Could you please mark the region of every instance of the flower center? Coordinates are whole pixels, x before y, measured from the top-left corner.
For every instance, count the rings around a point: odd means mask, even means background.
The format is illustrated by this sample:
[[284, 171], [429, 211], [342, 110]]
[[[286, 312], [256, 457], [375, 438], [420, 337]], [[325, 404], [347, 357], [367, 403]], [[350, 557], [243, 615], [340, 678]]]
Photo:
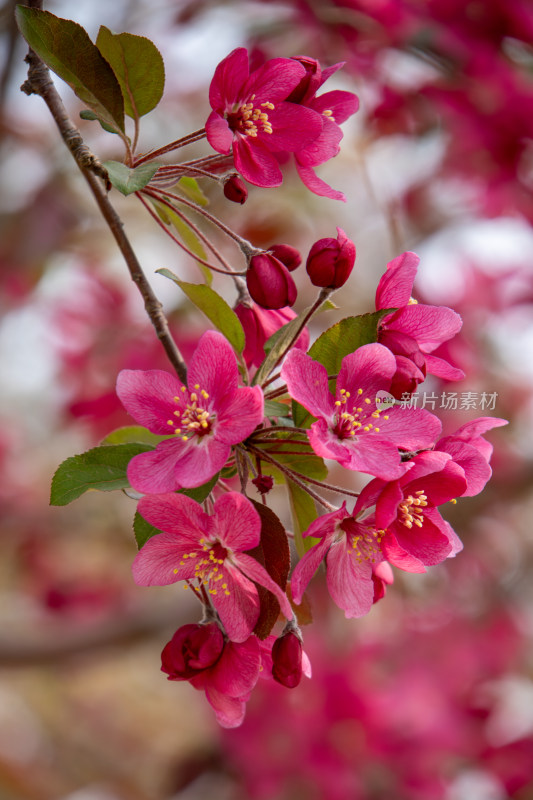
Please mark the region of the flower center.
[[[216, 595], [220, 592], [226, 595], [230, 595], [224, 573], [223, 566], [228, 555], [228, 551], [217, 541], [211, 543], [202, 538], [200, 541], [201, 549], [195, 550], [183, 555], [179, 565], [183, 567], [188, 559], [195, 559], [195, 571], [194, 578], [198, 580], [199, 584], [203, 584], [211, 595]], [[196, 592], [200, 592], [200, 587], [194, 587]], [[175, 574], [179, 571], [176, 568]]]
[[423, 490], [417, 490], [414, 494], [407, 497], [399, 504], [399, 521], [404, 524], [407, 528], [411, 529], [415, 525], [420, 528], [422, 527], [424, 522], [423, 509], [428, 506], [427, 497]]
[[347, 551], [349, 556], [354, 556], [359, 564], [366, 560], [375, 563], [382, 560], [381, 541], [385, 533], [385, 530], [365, 526], [355, 523], [350, 518], [340, 523], [340, 528], [346, 533], [348, 542], [352, 546]]
[[194, 387], [195, 391], [191, 392], [187, 399], [187, 389], [183, 385], [181, 388], [182, 396], [174, 396], [174, 402], [180, 407], [173, 412], [176, 419], [167, 419], [167, 424], [173, 428], [173, 432], [186, 442], [194, 435], [201, 437], [208, 435], [211, 431], [214, 418], [209, 411], [204, 407], [209, 397], [208, 393], [197, 384]]
[[235, 111], [227, 115], [227, 120], [229, 125], [232, 130], [255, 138], [260, 133], [271, 134], [273, 130], [271, 125], [267, 111], [274, 110], [275, 106], [271, 102], [267, 101], [260, 103], [259, 107], [254, 106], [255, 94], [250, 97], [249, 102], [243, 104]]
[[[375, 426], [375, 420], [378, 420], [382, 411], [376, 408], [372, 409], [372, 401], [368, 398], [363, 398], [363, 391], [360, 387], [357, 391], [357, 399], [358, 403], [352, 404], [351, 396], [350, 392], [343, 389], [340, 390], [339, 397], [335, 402], [338, 412], [334, 417], [335, 422], [334, 433], [341, 439], [346, 439], [354, 437], [359, 434], [371, 432], [380, 433], [380, 428]], [[383, 419], [388, 420], [389, 416], [384, 414]]]

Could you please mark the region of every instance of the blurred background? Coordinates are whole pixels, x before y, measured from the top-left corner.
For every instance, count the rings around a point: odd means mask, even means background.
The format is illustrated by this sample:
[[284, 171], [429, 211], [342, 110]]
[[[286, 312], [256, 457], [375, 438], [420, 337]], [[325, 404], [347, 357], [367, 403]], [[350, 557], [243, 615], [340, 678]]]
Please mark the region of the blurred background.
[[[147, 151], [203, 126], [210, 110], [206, 93], [216, 64], [236, 46], [247, 46], [258, 58], [307, 54], [325, 65], [347, 62], [326, 86], [359, 94], [361, 110], [345, 124], [341, 155], [318, 169], [318, 176], [346, 194], [346, 204], [312, 195], [288, 167], [281, 190], [251, 188], [244, 207], [227, 202], [218, 186], [204, 186], [212, 211], [259, 247], [285, 241], [306, 253], [314, 241], [342, 227], [357, 246], [357, 263], [349, 283], [336, 298], [341, 310], [319, 320], [313, 336], [342, 316], [374, 310], [374, 291], [388, 260], [408, 249], [422, 257], [414, 295], [421, 301], [452, 306], [464, 317], [463, 331], [440, 352], [467, 373], [460, 383], [425, 382], [419, 392], [444, 397], [435, 407], [447, 434], [477, 416], [505, 417], [511, 424], [487, 435], [495, 447], [492, 481], [481, 496], [461, 500], [447, 515], [466, 546], [462, 555], [421, 575], [395, 574], [395, 583], [365, 619], [348, 621], [329, 599], [319, 576], [309, 590], [315, 624], [303, 631], [315, 674], [293, 691], [259, 681], [240, 730], [220, 730], [203, 696], [188, 685], [167, 682], [160, 670], [159, 651], [179, 625], [196, 618], [176, 590], [135, 587], [129, 571], [136, 549], [131, 527], [135, 503], [123, 494], [87, 494], [63, 509], [48, 507], [50, 479], [60, 461], [97, 444], [112, 428], [130, 423], [113, 392], [121, 368], [166, 368], [164, 356], [113, 242], [41, 99], [21, 94], [26, 47], [14, 29], [12, 1], [1, 5], [0, 160], [0, 507], [0, 800], [403, 800], [533, 800], [533, 340], [533, 7], [529, 0], [288, 0], [284, 3], [237, 0], [94, 0], [90, 4], [50, 0], [45, 9], [83, 24], [94, 40], [100, 26], [150, 36], [165, 57], [166, 89], [162, 104], [142, 121], [140, 150]], [[153, 272], [165, 266], [188, 280], [200, 281], [196, 267], [168, 242], [134, 197], [124, 198], [115, 191], [111, 195], [156, 293], [164, 300], [176, 338], [188, 357], [205, 324], [180, 298], [176, 286]], [[85, 140], [101, 159], [122, 159], [119, 143], [94, 123], [78, 120]], [[74, 120], [82, 107], [67, 85], [54, 80]], [[298, 311], [314, 296], [303, 274], [293, 273], [299, 282]], [[189, 159], [212, 152], [205, 141], [184, 151]], [[282, 510], [286, 501], [279, 488], [276, 503]], [[214, 283], [231, 300], [228, 286]]]

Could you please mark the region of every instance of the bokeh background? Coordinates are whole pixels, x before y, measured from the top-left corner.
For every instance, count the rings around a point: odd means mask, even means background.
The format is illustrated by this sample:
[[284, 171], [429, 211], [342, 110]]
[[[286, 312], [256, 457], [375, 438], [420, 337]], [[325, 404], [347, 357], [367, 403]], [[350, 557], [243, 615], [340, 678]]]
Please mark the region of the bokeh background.
[[[235, 0], [125, 0], [78, 3], [50, 0], [45, 9], [83, 24], [94, 39], [100, 25], [149, 36], [161, 50], [166, 64], [166, 90], [162, 104], [142, 121], [141, 149], [146, 151], [203, 126], [209, 112], [207, 89], [216, 64], [234, 47], [245, 45], [260, 58], [306, 54], [328, 64], [347, 62], [327, 85], [357, 92], [362, 106], [346, 125], [341, 155], [318, 169], [319, 176], [347, 195], [345, 204], [311, 195], [288, 168], [282, 189], [252, 189], [244, 207], [226, 202], [219, 186], [205, 186], [213, 212], [260, 247], [287, 241], [305, 254], [314, 241], [342, 227], [357, 245], [358, 257], [350, 282], [336, 297], [343, 316], [373, 310], [375, 288], [388, 260], [409, 248], [422, 257], [415, 292], [420, 301], [453, 306], [464, 318], [463, 330], [442, 352], [467, 373], [457, 385], [426, 381], [419, 391], [447, 397], [436, 409], [447, 434], [477, 415], [509, 418], [511, 424], [488, 434], [495, 447], [492, 481], [481, 496], [460, 501], [447, 515], [466, 545], [459, 557], [422, 575], [395, 574], [395, 584], [365, 619], [348, 621], [328, 599], [320, 576], [314, 579], [310, 593], [315, 623], [303, 632], [315, 675], [294, 691], [260, 681], [241, 729], [219, 730], [201, 692], [164, 680], [158, 654], [177, 626], [196, 615], [178, 590], [135, 587], [129, 571], [136, 549], [131, 529], [134, 502], [122, 494], [87, 494], [65, 508], [48, 507], [50, 479], [59, 462], [98, 443], [112, 428], [129, 423], [113, 392], [118, 369], [165, 367], [164, 356], [111, 238], [41, 99], [20, 94], [26, 49], [13, 24], [14, 2], [2, 3], [0, 115], [0, 372], [0, 799], [5, 800], [391, 800], [533, 800], [533, 432], [533, 7], [528, 0], [288, 0], [284, 3]], [[111, 194], [185, 355], [190, 353], [205, 324], [181, 299], [175, 286], [153, 272], [163, 266], [199, 282], [195, 266], [167, 241], [136, 200]], [[79, 121], [85, 139], [101, 159], [122, 158], [117, 140], [93, 123]], [[68, 87], [55, 80], [74, 120], [81, 106]], [[297, 309], [303, 308], [313, 295], [302, 273]], [[342, 315], [329, 311], [311, 332], [315, 335]], [[205, 141], [186, 150], [187, 159], [211, 152]], [[274, 500], [282, 515], [287, 500], [279, 489]], [[232, 290], [215, 283], [230, 301]]]

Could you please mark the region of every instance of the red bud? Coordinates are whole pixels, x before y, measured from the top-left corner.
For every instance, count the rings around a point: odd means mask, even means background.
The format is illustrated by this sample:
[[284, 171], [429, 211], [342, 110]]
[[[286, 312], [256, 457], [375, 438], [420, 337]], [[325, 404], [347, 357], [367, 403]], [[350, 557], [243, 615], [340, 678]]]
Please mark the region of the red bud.
[[263, 308], [272, 309], [277, 309], [293, 305], [297, 296], [297, 290], [294, 282], [289, 272], [283, 263], [275, 257], [266, 252], [253, 256], [250, 260], [250, 264], [246, 277], [248, 289], [253, 300]]
[[244, 204], [248, 196], [248, 191], [245, 184], [239, 177], [233, 175], [224, 181], [223, 191], [226, 198], [237, 203]]
[[356, 254], [356, 249], [354, 244], [346, 235], [342, 229], [337, 228], [338, 239], [326, 238], [317, 241], [312, 247], [307, 258], [306, 269], [314, 286], [336, 289], [344, 285], [350, 274], [354, 265]]
[[276, 244], [268, 248], [270, 252], [287, 267], [288, 270], [292, 272], [300, 265], [302, 260], [300, 252], [295, 248], [286, 244]]
[[161, 670], [167, 673], [169, 680], [189, 680], [200, 672], [213, 666], [219, 658], [224, 647], [224, 639], [220, 628], [214, 622], [206, 625], [192, 624], [185, 625], [178, 629], [170, 641], [164, 648], [161, 655], [162, 661]]
[[288, 688], [295, 688], [300, 682], [302, 674], [302, 644], [298, 636], [290, 630], [276, 640], [272, 648], [272, 659], [273, 663], [272, 674], [275, 680]]

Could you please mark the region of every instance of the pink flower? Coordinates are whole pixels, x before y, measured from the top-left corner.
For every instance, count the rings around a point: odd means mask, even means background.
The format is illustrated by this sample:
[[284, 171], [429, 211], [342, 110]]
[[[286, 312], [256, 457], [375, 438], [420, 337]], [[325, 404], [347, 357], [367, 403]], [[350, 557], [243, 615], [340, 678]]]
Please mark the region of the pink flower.
[[302, 65], [291, 59], [272, 59], [250, 74], [247, 49], [238, 47], [218, 65], [210, 86], [209, 99], [213, 110], [205, 124], [208, 141], [217, 152], [226, 154], [233, 150], [235, 167], [244, 178], [253, 184], [265, 187], [279, 186], [282, 181], [282, 173], [272, 152], [291, 152], [306, 144], [320, 135], [322, 126], [320, 116], [310, 109], [284, 101], [306, 73]]
[[494, 427], [498, 427], [508, 424], [506, 420], [498, 418], [483, 417], [471, 421], [460, 427], [455, 433], [440, 439], [435, 446], [435, 451], [441, 451], [450, 455], [455, 463], [463, 469], [467, 482], [467, 487], [461, 496], [474, 496], [481, 492], [490, 478], [492, 473], [489, 463], [493, 450], [492, 445], [483, 438], [483, 434]]
[[196, 689], [205, 691], [207, 700], [215, 710], [217, 720], [224, 728], [235, 728], [243, 722], [246, 702], [259, 677], [261, 662], [259, 641], [253, 635], [241, 643], [225, 641], [222, 633], [216, 622], [208, 624], [189, 624], [179, 628], [162, 651], [162, 671], [166, 672], [169, 680], [176, 681], [188, 680]]
[[281, 370], [281, 375], [292, 397], [317, 418], [308, 433], [310, 444], [317, 455], [338, 461], [344, 467], [377, 476], [387, 480], [398, 478], [406, 469], [400, 463], [398, 447], [408, 450], [430, 447], [439, 433], [442, 424], [435, 416], [424, 410], [395, 406], [384, 410], [376, 406], [376, 396], [379, 391], [388, 392], [396, 369], [395, 358], [388, 349], [379, 344], [367, 344], [344, 358], [337, 380], [335, 396], [329, 390], [327, 370], [320, 364], [298, 350], [290, 351]]
[[[244, 329], [246, 344], [243, 354], [247, 366], [259, 366], [265, 358], [264, 346], [267, 339], [283, 326], [296, 317], [296, 313], [291, 308], [269, 309], [264, 309], [255, 303], [250, 306], [239, 304], [234, 309]], [[294, 347], [304, 350], [308, 349], [310, 340], [307, 328], [305, 328], [294, 345]]]
[[374, 601], [375, 589], [373, 577], [373, 566], [383, 560], [380, 544], [383, 532], [359, 523], [347, 512], [345, 502], [342, 507], [336, 511], [321, 516], [304, 532], [304, 537], [314, 537], [322, 540], [309, 550], [298, 563], [293, 573], [291, 587], [294, 603], [300, 604], [305, 590], [321, 562], [325, 559], [328, 590], [336, 605], [343, 609], [347, 618], [361, 617], [369, 612]]
[[312, 678], [312, 670], [311, 663], [307, 654], [303, 648], [300, 636], [290, 630], [291, 623], [287, 623], [287, 631], [277, 638], [271, 634], [264, 640], [260, 642], [261, 658], [261, 670], [260, 677], [264, 679], [274, 681], [289, 688], [295, 688], [300, 682], [302, 674], [308, 678]]
[[304, 66], [306, 74], [287, 99], [292, 102], [313, 110], [321, 117], [322, 129], [319, 135], [310, 142], [305, 142], [295, 151], [296, 168], [301, 179], [308, 189], [318, 195], [345, 201], [344, 194], [333, 189], [315, 174], [314, 167], [337, 155], [340, 149], [339, 143], [343, 137], [343, 133], [339, 125], [358, 110], [359, 104], [357, 96], [350, 92], [335, 90], [316, 97], [316, 93], [328, 78], [344, 65], [339, 63], [322, 70], [318, 61], [307, 57], [294, 58]]
[[398, 363], [398, 373], [394, 381], [393, 392], [396, 396], [404, 391], [411, 392], [417, 384], [423, 381], [427, 372], [447, 380], [459, 380], [464, 377], [463, 371], [453, 367], [447, 362], [431, 354], [438, 346], [452, 337], [460, 330], [462, 323], [461, 317], [455, 312], [447, 307], [418, 304], [411, 296], [413, 285], [420, 259], [415, 253], [405, 252], [387, 264], [387, 268], [378, 285], [376, 293], [376, 309], [397, 308], [398, 310], [382, 319], [380, 323], [378, 341], [386, 346], [396, 355]]
[[133, 576], [138, 585], [166, 585], [180, 581], [196, 581], [195, 592], [206, 591], [231, 641], [244, 642], [252, 632], [259, 617], [260, 603], [255, 582], [263, 586], [275, 595], [285, 616], [292, 618], [292, 611], [286, 595], [270, 576], [262, 565], [244, 552], [257, 546], [260, 540], [261, 524], [259, 515], [249, 500], [241, 494], [232, 492], [221, 496], [215, 503], [213, 515], [206, 514], [197, 502], [183, 495], [175, 494], [149, 495], [140, 499], [138, 509], [142, 517], [163, 532], [150, 538], [137, 554], [133, 564]]
[[467, 484], [464, 471], [447, 453], [427, 451], [414, 456], [406, 465], [407, 471], [397, 480], [391, 482], [375, 479], [365, 486], [356, 502], [353, 514], [360, 521], [369, 513], [374, 527], [381, 532], [381, 547], [384, 558], [394, 565], [410, 572], [425, 572], [425, 565], [433, 565], [453, 556], [463, 548], [461, 543], [449, 524], [440, 515], [436, 507], [464, 494]]
[[204, 484], [224, 466], [231, 452], [231, 446], [244, 440], [263, 419], [263, 396], [260, 388], [238, 388], [239, 373], [235, 356], [227, 340], [219, 333], [208, 331], [201, 338], [190, 363], [187, 389], [175, 376], [160, 370], [122, 370], [117, 379], [117, 393], [124, 406], [136, 421], [154, 433], [164, 435], [174, 432], [173, 437], [159, 443], [155, 450], [140, 454], [132, 459], [128, 467], [128, 477], [133, 488], [141, 492], [156, 494]]

